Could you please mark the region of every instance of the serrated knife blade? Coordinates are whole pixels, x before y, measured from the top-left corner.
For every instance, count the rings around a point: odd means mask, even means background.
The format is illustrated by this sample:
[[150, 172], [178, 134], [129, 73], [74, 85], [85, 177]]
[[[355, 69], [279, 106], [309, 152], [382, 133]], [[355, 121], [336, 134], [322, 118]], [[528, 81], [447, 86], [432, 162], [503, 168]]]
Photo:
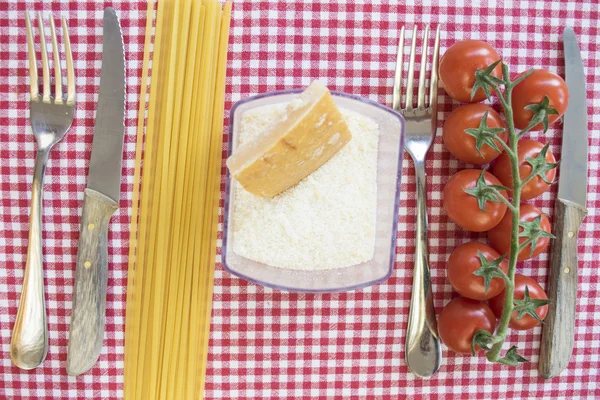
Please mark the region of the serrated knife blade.
[[124, 126], [124, 110], [125, 76], [123, 42], [120, 26], [115, 10], [111, 8], [107, 8], [104, 13], [102, 67], [91, 156], [90, 161], [87, 187], [104, 194], [117, 202], [119, 201], [123, 146]]
[[565, 69], [566, 81], [569, 91], [569, 104], [564, 116], [560, 171], [558, 193], [558, 198], [573, 202], [585, 208], [586, 204], [588, 159], [588, 123], [586, 89], [586, 84], [583, 63], [575, 34], [571, 28], [566, 28], [563, 35], [564, 39]]
[[108, 272], [108, 230], [110, 218], [118, 208], [119, 204], [124, 131], [125, 67], [122, 33], [115, 9], [106, 8], [104, 12], [103, 25], [103, 41], [101, 77], [87, 187], [84, 193], [73, 298], [73, 309], [71, 319], [67, 361], [67, 374], [72, 375], [79, 375], [90, 369], [96, 362], [101, 352], [104, 333], [106, 296]]
[[542, 377], [549, 378], [557, 376], [567, 367], [573, 350], [576, 321], [576, 311], [578, 271], [578, 236], [581, 225], [587, 213], [586, 204], [588, 161], [588, 140], [586, 84], [582, 58], [573, 29], [566, 27], [563, 33], [566, 81], [569, 92], [569, 104], [564, 116], [561, 163], [559, 172], [558, 193], [552, 230], [556, 238], [552, 244], [547, 292], [549, 300], [548, 313], [542, 327], [542, 336], [538, 369]]

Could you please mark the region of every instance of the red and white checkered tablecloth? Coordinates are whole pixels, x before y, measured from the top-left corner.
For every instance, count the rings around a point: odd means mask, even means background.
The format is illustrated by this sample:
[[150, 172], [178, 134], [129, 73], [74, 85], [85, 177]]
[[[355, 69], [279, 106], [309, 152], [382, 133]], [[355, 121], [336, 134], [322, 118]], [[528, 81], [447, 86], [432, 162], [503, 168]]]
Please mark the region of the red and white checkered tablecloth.
[[[417, 379], [406, 370], [403, 345], [411, 292], [415, 213], [415, 182], [411, 163], [405, 159], [395, 272], [389, 280], [375, 287], [348, 293], [325, 295], [283, 293], [251, 284], [227, 274], [219, 264], [216, 271], [206, 397], [232, 399], [271, 398], [393, 398], [416, 397], [439, 398], [599, 398], [600, 324], [600, 228], [600, 64], [599, 57], [600, 8], [591, 1], [490, 1], [480, 8], [471, 2], [444, 1], [442, 5], [397, 6], [378, 1], [367, 4], [315, 2], [234, 2], [227, 82], [226, 111], [240, 98], [271, 90], [305, 86], [318, 77], [333, 89], [360, 95], [390, 105], [397, 38], [401, 25], [442, 24], [442, 50], [457, 40], [473, 38], [489, 41], [508, 62], [514, 73], [536, 65], [563, 74], [562, 29], [567, 25], [575, 27], [587, 72], [590, 156], [588, 215], [581, 230], [579, 245], [580, 263], [575, 347], [569, 367], [560, 377], [545, 381], [536, 372], [541, 329], [510, 335], [509, 343], [518, 345], [533, 362], [513, 368], [489, 364], [484, 359], [459, 356], [445, 350], [442, 369], [430, 380]], [[124, 331], [128, 244], [138, 102], [142, 62], [146, 3], [140, 0], [96, 2], [89, 0], [46, 3], [6, 0], [0, 3], [0, 335], [1, 339], [0, 398], [122, 398]], [[100, 361], [89, 373], [75, 379], [64, 372], [80, 214], [90, 154], [101, 62], [102, 9], [109, 4], [119, 10], [127, 58], [127, 112], [121, 207], [111, 222], [106, 337]], [[76, 64], [78, 107], [72, 130], [51, 153], [44, 194], [44, 233], [45, 277], [49, 332], [49, 354], [42, 367], [29, 372], [13, 367], [9, 355], [10, 337], [20, 295], [27, 244], [29, 205], [35, 146], [29, 125], [27, 52], [23, 13], [28, 8], [67, 16]], [[455, 245], [485, 236], [459, 230], [443, 213], [440, 194], [447, 179], [464, 166], [449, 155], [438, 134], [427, 164], [429, 178], [430, 260], [437, 311], [453, 296], [445, 277], [445, 261]], [[519, 263], [519, 270], [545, 283], [549, 258], [547, 251], [535, 260]], [[533, 202], [552, 216], [556, 187]], [[560, 155], [561, 127], [544, 134], [554, 153]], [[456, 105], [442, 93], [440, 123]]]

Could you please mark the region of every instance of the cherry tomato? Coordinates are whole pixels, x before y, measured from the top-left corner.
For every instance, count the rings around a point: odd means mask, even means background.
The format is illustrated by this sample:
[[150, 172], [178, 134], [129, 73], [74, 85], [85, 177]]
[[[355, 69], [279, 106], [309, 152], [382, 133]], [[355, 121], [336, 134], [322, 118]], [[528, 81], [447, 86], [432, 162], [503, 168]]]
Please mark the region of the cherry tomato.
[[[439, 78], [447, 94], [455, 100], [466, 103], [474, 103], [482, 101], [486, 98], [484, 91], [480, 88], [471, 100], [471, 92], [475, 83], [475, 72], [486, 68], [501, 58], [493, 47], [485, 42], [477, 40], [464, 40], [456, 43], [446, 50], [440, 60], [439, 69]], [[499, 64], [492, 72], [492, 75], [501, 78], [501, 67]]]
[[[502, 278], [496, 277], [491, 280], [489, 286], [488, 291], [486, 292], [483, 277], [474, 275], [474, 272], [482, 266], [481, 260], [478, 253], [481, 252], [487, 261], [491, 262], [499, 258], [501, 255], [488, 245], [478, 242], [467, 242], [457, 247], [449, 256], [447, 269], [448, 279], [454, 290], [463, 296], [471, 299], [480, 300], [487, 300], [499, 294], [505, 288], [505, 282]], [[498, 265], [506, 274], [509, 268], [505, 259]]]
[[[478, 201], [476, 197], [465, 192], [464, 189], [471, 189], [476, 187], [481, 171], [474, 169], [466, 169], [458, 172], [450, 178], [444, 189], [443, 196], [443, 204], [449, 218], [458, 225], [465, 229], [475, 232], [481, 232], [489, 230], [498, 224], [506, 212], [507, 207], [504, 203], [489, 201], [485, 201], [484, 212], [479, 208]], [[484, 175], [485, 182], [489, 185], [499, 185], [502, 183], [498, 179], [489, 172], [485, 172]], [[507, 192], [503, 190], [499, 192], [505, 197], [507, 197]]]
[[[524, 109], [527, 105], [538, 104], [543, 100], [544, 96], [548, 96], [550, 106], [558, 111], [558, 114], [550, 114], [548, 117], [548, 124], [550, 125], [563, 115], [567, 108], [569, 96], [567, 85], [561, 77], [551, 72], [537, 68], [533, 73], [515, 87], [512, 92], [513, 119], [516, 128], [523, 129], [529, 124], [533, 116], [533, 111]], [[542, 130], [544, 126], [540, 123], [533, 127], [532, 131]], [[522, 72], [519, 76], [523, 75]]]
[[[548, 298], [545, 291], [536, 281], [529, 277], [519, 274], [515, 274], [515, 286], [513, 299], [520, 300], [524, 299], [525, 289], [527, 285], [530, 298], [547, 300]], [[517, 320], [518, 313], [516, 311], [512, 313], [509, 324], [510, 329], [522, 330], [526, 330], [534, 327], [540, 324], [535, 318], [527, 314]], [[499, 295], [489, 300], [489, 305], [497, 318], [501, 318], [506, 293], [503, 290]], [[548, 311], [548, 305], [544, 305], [536, 308], [536, 313], [542, 321], [544, 320]]]
[[[520, 176], [522, 180], [529, 176], [532, 170], [531, 164], [525, 160], [528, 158], [536, 158], [545, 145], [535, 140], [520, 140], [518, 144], [518, 157]], [[510, 159], [506, 154], [502, 154], [497, 160], [493, 167], [493, 174], [501, 181], [503, 185], [512, 189], [512, 176]], [[523, 187], [521, 191], [521, 199], [528, 200], [536, 197], [547, 191], [551, 187], [538, 175], [537, 175]], [[552, 182], [556, 174], [556, 168], [546, 171], [545, 175], [548, 182]], [[545, 158], [548, 163], [555, 163], [556, 161], [554, 156], [550, 150], [548, 150]]]
[[[438, 328], [441, 340], [450, 349], [458, 353], [471, 353], [471, 345], [473, 337], [478, 330], [486, 330], [492, 334], [496, 324], [496, 318], [493, 312], [488, 305], [483, 302], [462, 297], [456, 297], [447, 304], [439, 314], [438, 323]], [[480, 349], [477, 345], [476, 350]]]
[[[512, 218], [512, 212], [508, 210], [499, 224], [492, 229], [488, 231], [488, 239], [492, 247], [501, 254], [510, 254], [510, 250]], [[531, 204], [525, 203], [521, 203], [520, 208], [520, 222], [531, 222], [541, 215], [540, 227], [545, 231], [551, 233], [551, 226], [547, 215]], [[549, 237], [540, 237], [532, 254], [531, 253], [531, 244], [527, 246], [518, 253], [518, 261], [521, 261], [536, 257], [546, 249], [549, 243]], [[527, 237], [519, 237], [519, 244], [527, 241]], [[519, 227], [519, 232], [523, 231], [523, 227]]]
[[[488, 128], [504, 128], [504, 124], [497, 112], [487, 105], [481, 104], [468, 104], [456, 108], [450, 115], [444, 124], [443, 131], [443, 138], [446, 148], [458, 159], [464, 162], [472, 164], [486, 164], [498, 157], [503, 150], [502, 145], [495, 139], [496, 145], [501, 152], [498, 152], [484, 142], [479, 153], [476, 147], [476, 138], [466, 133], [465, 130], [478, 128], [485, 112], [487, 111], [488, 115], [486, 120]], [[497, 134], [501, 139], [506, 142], [508, 135], [506, 131]]]

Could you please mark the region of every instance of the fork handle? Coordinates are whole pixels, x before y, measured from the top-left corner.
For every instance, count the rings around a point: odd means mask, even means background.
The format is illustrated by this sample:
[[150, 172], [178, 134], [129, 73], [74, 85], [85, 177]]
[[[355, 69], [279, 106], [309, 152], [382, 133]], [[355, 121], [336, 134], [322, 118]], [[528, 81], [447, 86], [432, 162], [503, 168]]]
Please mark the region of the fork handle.
[[417, 207], [416, 240], [413, 275], [413, 285], [405, 347], [405, 356], [408, 368], [416, 375], [423, 377], [430, 377], [437, 371], [441, 363], [441, 345], [439, 339], [431, 289], [431, 282], [428, 261], [427, 230], [427, 217], [426, 176], [424, 160], [414, 160], [417, 190]]
[[47, 354], [48, 342], [48, 337], [44, 291], [43, 265], [42, 250], [42, 202], [43, 180], [48, 159], [48, 150], [37, 150], [32, 189], [30, 216], [30, 224], [26, 264], [20, 302], [12, 335], [10, 351], [13, 362], [16, 366], [27, 370], [35, 368], [43, 362]]

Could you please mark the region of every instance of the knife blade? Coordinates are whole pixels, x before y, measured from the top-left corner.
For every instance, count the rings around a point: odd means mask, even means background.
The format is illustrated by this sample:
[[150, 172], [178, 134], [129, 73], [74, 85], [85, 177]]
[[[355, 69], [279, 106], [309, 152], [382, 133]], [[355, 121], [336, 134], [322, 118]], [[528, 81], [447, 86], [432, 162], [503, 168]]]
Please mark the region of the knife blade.
[[82, 212], [73, 298], [73, 309], [71, 318], [67, 360], [67, 373], [72, 376], [84, 373], [94, 365], [101, 352], [104, 333], [106, 296], [108, 272], [108, 229], [110, 219], [119, 206], [121, 171], [124, 133], [125, 65], [122, 33], [115, 9], [105, 8], [103, 20], [103, 40], [101, 77], [87, 187], [84, 192], [84, 200]]
[[543, 325], [538, 369], [542, 377], [547, 378], [558, 376], [567, 365], [572, 353], [574, 342], [576, 311], [578, 258], [577, 251], [578, 232], [587, 213], [586, 204], [588, 161], [588, 124], [585, 75], [581, 55], [573, 28], [566, 27], [563, 33], [566, 81], [569, 92], [569, 104], [564, 116], [562, 148], [558, 195], [555, 206], [556, 211], [553, 226], [553, 232], [556, 237], [551, 251], [550, 272], [547, 289], [550, 302], [547, 315]]

